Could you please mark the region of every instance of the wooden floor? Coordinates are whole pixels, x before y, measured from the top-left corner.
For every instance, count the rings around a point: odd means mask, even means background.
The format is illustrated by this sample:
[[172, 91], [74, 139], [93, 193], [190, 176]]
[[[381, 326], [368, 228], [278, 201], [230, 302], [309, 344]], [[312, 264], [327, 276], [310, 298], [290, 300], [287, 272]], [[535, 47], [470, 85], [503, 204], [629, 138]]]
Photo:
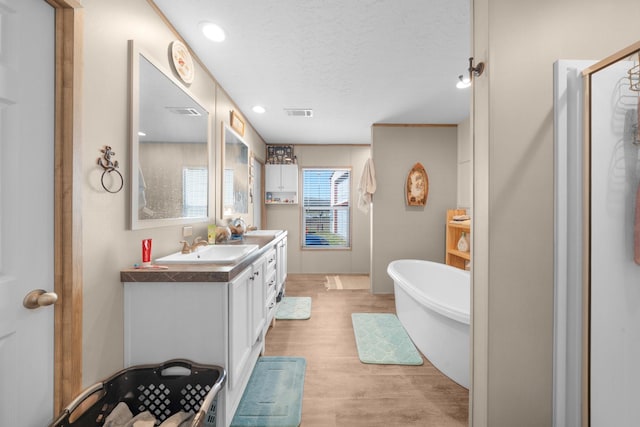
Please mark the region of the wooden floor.
[[307, 366], [304, 388], [302, 419], [301, 427], [363, 426], [370, 427], [381, 427], [432, 426], [443, 427], [468, 425], [468, 391], [442, 374], [426, 360], [422, 366], [380, 365], [366, 364], [359, 362], [351, 320], [351, 312], [395, 312], [393, 295], [373, 295], [367, 290], [326, 290], [324, 275], [288, 275], [286, 290], [287, 296], [312, 296], [312, 312], [310, 320], [278, 320], [267, 334], [265, 356], [297, 356], [306, 358]]

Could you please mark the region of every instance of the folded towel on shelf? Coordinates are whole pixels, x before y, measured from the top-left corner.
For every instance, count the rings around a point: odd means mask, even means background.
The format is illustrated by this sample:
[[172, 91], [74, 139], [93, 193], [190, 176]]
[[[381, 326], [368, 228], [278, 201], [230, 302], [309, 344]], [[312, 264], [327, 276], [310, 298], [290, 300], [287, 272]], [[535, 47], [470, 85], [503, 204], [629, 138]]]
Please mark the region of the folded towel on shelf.
[[375, 170], [373, 162], [370, 157], [365, 163], [358, 189], [359, 198], [358, 199], [358, 208], [365, 213], [369, 213], [369, 207], [372, 201], [373, 195], [376, 190]]
[[454, 215], [453, 217], [452, 215], [452, 220], [455, 221], [465, 221], [470, 219], [470, 216], [468, 215]]

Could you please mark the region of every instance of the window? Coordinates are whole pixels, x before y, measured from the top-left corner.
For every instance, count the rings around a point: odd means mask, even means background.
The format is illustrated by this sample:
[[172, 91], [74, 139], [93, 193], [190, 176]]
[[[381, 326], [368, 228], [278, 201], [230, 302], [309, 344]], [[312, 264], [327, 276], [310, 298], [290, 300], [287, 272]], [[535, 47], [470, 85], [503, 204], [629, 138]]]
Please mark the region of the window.
[[318, 248], [322, 249], [333, 248], [350, 248], [350, 169], [316, 168], [302, 168], [303, 184], [302, 193], [303, 205], [303, 248]]
[[182, 216], [187, 218], [200, 217], [207, 217], [208, 181], [206, 168], [188, 167], [183, 168], [183, 209]]

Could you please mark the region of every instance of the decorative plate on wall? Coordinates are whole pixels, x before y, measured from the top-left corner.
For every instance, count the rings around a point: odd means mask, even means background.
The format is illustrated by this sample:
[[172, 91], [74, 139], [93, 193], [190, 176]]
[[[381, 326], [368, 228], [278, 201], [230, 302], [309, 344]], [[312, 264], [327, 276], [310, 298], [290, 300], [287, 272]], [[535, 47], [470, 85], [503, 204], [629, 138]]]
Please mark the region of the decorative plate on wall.
[[418, 162], [413, 167], [408, 174], [406, 186], [406, 197], [407, 205], [412, 206], [425, 206], [427, 200], [429, 188], [428, 177], [426, 172], [422, 164]]
[[176, 72], [183, 82], [190, 85], [194, 79], [194, 66], [191, 55], [185, 45], [181, 42], [176, 40], [171, 43], [171, 61]]

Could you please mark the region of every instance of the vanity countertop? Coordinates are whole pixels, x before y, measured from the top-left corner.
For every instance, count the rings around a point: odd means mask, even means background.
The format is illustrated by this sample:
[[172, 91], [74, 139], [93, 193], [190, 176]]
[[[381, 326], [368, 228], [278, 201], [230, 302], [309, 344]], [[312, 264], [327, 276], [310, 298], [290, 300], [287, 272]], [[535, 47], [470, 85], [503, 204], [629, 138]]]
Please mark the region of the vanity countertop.
[[258, 249], [244, 258], [239, 263], [221, 264], [177, 264], [167, 265], [167, 269], [153, 269], [131, 268], [121, 270], [120, 274], [121, 282], [229, 282], [236, 276], [281, 240], [287, 236], [287, 231], [276, 235], [258, 235], [246, 236], [241, 240], [224, 243], [229, 245], [238, 244], [255, 244], [260, 245]]

